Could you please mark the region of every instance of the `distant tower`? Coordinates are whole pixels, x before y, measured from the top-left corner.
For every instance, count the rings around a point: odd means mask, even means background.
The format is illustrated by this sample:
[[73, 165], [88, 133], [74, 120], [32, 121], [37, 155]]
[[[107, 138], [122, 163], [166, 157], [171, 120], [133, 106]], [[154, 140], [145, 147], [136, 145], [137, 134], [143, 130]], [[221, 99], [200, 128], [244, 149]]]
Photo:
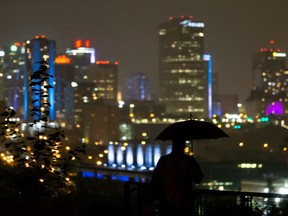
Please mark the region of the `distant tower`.
[[[29, 85], [29, 81], [30, 77], [33, 73], [39, 69], [41, 60], [45, 60], [48, 64], [48, 68], [47, 73], [51, 76], [47, 82], [52, 86], [54, 86], [55, 59], [56, 50], [56, 42], [53, 40], [47, 40], [44, 36], [38, 37], [38, 36], [31, 40], [26, 40], [25, 53], [24, 77], [24, 121], [31, 121], [30, 112], [30, 108], [32, 104], [33, 99], [37, 98], [37, 95], [33, 94]], [[55, 92], [53, 87], [48, 90], [48, 101], [51, 105], [49, 109], [49, 120], [54, 122], [55, 118], [55, 102], [54, 104], [55, 96]], [[35, 102], [34, 105], [38, 105]]]
[[125, 80], [124, 93], [124, 100], [127, 101], [136, 101], [151, 100], [151, 94], [150, 81], [147, 76], [146, 74], [139, 72], [140, 73], [136, 73], [129, 77]]
[[183, 17], [177, 18], [170, 17], [168, 22], [162, 23], [159, 26], [159, 101], [166, 105], [166, 114], [176, 115], [189, 118], [190, 112], [194, 118], [204, 118], [208, 117], [208, 103], [212, 103], [208, 96], [210, 89], [208, 87], [208, 81], [212, 83], [212, 79], [208, 78], [208, 67], [211, 66], [211, 57], [206, 56], [204, 60], [204, 23], [192, 20], [192, 17]]
[[253, 57], [253, 89], [248, 99], [248, 103], [254, 101], [254, 112], [249, 110], [252, 114], [269, 115], [271, 114], [276, 115], [281, 115], [288, 114], [288, 70], [286, 66], [286, 53], [280, 52], [280, 49], [274, 49], [274, 40], [270, 40], [270, 44], [272, 48], [262, 48], [259, 53], [255, 53]]

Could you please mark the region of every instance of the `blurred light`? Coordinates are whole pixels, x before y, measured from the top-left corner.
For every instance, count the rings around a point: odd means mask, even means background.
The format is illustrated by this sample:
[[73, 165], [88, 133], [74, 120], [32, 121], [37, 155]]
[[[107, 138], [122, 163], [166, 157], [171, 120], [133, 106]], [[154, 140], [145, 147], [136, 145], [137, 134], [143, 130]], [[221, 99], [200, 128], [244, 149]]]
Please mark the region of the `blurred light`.
[[64, 55], [60, 55], [62, 56], [57, 56], [55, 59], [55, 63], [58, 64], [70, 64], [71, 62], [71, 58], [68, 57]]
[[283, 194], [288, 194], [288, 188], [280, 188], [278, 192], [278, 193]]
[[17, 50], [17, 46], [16, 45], [12, 45], [10, 48], [10, 49], [12, 52], [16, 52]]

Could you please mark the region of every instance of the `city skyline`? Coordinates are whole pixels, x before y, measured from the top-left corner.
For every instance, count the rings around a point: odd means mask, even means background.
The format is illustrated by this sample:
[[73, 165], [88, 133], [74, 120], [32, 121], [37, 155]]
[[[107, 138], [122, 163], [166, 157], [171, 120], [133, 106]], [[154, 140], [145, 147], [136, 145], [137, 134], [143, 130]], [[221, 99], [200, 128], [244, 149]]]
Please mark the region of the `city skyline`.
[[283, 27], [283, 21], [288, 19], [288, 15], [285, 11], [288, 5], [288, 1], [280, 0], [273, 2], [256, 0], [251, 3], [250, 1], [232, 2], [222, 0], [217, 2], [209, 1], [190, 1], [186, 0], [176, 1], [159, 1], [151, 3], [147, 2], [127, 0], [120, 2], [110, 0], [103, 2], [95, 2], [90, 0], [80, 1], [55, 0], [47, 1], [24, 0], [24, 1], [13, 0], [0, 3], [1, 8], [6, 8], [0, 15], [1, 30], [0, 39], [0, 47], [17, 41], [22, 42], [35, 36], [44, 34], [47, 38], [56, 41], [57, 52], [63, 52], [73, 44], [75, 39], [90, 39], [92, 47], [96, 48], [97, 58], [119, 61], [119, 77], [122, 83], [125, 78], [136, 72], [143, 72], [149, 76], [154, 92], [158, 85], [158, 24], [168, 21], [169, 16], [178, 17], [182, 15], [188, 16], [192, 15], [195, 21], [205, 22], [205, 37], [204, 41], [205, 47], [205, 53], [212, 55], [213, 71], [218, 74], [219, 94], [238, 94], [241, 101], [247, 98], [252, 86], [252, 54], [264, 47], [268, 47], [271, 39], [275, 41], [275, 49], [279, 47], [283, 53], [288, 51], [288, 29]]

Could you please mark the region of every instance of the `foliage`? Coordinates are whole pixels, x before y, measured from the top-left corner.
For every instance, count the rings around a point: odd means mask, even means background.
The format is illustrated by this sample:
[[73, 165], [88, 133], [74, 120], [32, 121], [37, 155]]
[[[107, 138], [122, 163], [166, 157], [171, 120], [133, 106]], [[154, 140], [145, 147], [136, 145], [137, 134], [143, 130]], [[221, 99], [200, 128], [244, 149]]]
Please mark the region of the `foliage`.
[[0, 166], [0, 189], [5, 191], [12, 196], [19, 195], [31, 196], [36, 195], [45, 195], [54, 197], [71, 193], [75, 188], [75, 183], [69, 178], [69, 174], [67, 168], [70, 160], [80, 159], [79, 154], [85, 154], [85, 148], [83, 145], [74, 149], [65, 150], [62, 143], [65, 141], [65, 134], [63, 130], [53, 123], [49, 122], [49, 108], [51, 105], [48, 100], [48, 89], [53, 88], [49, 81], [52, 76], [47, 73], [48, 66], [45, 61], [41, 61], [39, 70], [35, 71], [30, 78], [30, 84], [34, 97], [32, 101], [31, 117], [33, 117], [33, 121], [29, 123], [24, 134], [19, 128], [22, 125], [16, 117], [16, 112], [10, 107], [6, 107], [4, 112], [0, 114], [3, 119], [0, 124], [1, 125], [0, 132], [2, 148], [4, 152], [5, 159]]

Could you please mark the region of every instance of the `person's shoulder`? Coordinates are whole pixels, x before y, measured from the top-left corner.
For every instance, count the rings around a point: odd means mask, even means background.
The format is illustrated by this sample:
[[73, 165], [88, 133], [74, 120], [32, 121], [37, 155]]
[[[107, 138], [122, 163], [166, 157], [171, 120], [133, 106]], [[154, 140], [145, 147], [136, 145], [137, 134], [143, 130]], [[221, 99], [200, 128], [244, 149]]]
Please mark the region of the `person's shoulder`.
[[194, 156], [189, 155], [185, 154], [184, 157], [186, 160], [195, 161], [196, 159], [195, 160]]
[[166, 160], [170, 158], [171, 157], [170, 154], [166, 154], [168, 155], [162, 155], [160, 158], [160, 160]]

